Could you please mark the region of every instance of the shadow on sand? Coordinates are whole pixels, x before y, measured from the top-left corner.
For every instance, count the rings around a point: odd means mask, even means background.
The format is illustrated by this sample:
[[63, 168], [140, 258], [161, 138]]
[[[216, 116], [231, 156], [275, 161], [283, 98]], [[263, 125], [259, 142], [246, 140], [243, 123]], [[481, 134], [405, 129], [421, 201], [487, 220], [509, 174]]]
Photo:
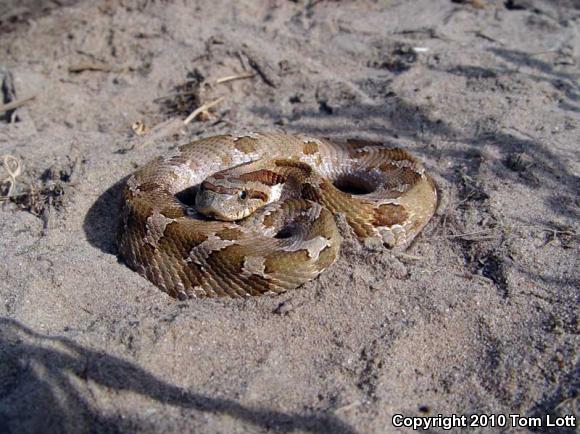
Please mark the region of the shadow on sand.
[[95, 406], [95, 388], [101, 398], [108, 402], [120, 392], [130, 392], [155, 402], [205, 413], [224, 414], [261, 430], [271, 429], [277, 432], [302, 431], [316, 433], [355, 433], [354, 429], [331, 414], [294, 414], [264, 409], [250, 409], [233, 400], [208, 397], [163, 381], [136, 365], [120, 358], [82, 346], [65, 337], [53, 337], [37, 333], [12, 319], [0, 318], [0, 365], [2, 369], [0, 376], [0, 433], [30, 432], [120, 432], [155, 431], [156, 427], [136, 414], [109, 415], [121, 410], [108, 411], [106, 415]]

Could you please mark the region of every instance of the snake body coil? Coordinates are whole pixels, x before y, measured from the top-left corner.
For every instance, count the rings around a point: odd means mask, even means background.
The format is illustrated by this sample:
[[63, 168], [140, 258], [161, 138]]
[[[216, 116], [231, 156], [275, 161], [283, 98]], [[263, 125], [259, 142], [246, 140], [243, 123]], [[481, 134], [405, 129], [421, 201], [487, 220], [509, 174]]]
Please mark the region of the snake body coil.
[[340, 239], [333, 215], [341, 212], [357, 237], [380, 237], [390, 248], [403, 249], [411, 242], [433, 215], [437, 201], [436, 188], [420, 163], [408, 153], [399, 149], [389, 149], [375, 143], [356, 141], [340, 143], [303, 136], [252, 133], [238, 136], [230, 135], [205, 138], [179, 147], [175, 152], [158, 158], [139, 169], [129, 177], [123, 193], [122, 225], [119, 237], [119, 252], [128, 265], [172, 296], [180, 298], [211, 296], [227, 296], [236, 297], [280, 292], [297, 287], [317, 276], [334, 262], [338, 254]]

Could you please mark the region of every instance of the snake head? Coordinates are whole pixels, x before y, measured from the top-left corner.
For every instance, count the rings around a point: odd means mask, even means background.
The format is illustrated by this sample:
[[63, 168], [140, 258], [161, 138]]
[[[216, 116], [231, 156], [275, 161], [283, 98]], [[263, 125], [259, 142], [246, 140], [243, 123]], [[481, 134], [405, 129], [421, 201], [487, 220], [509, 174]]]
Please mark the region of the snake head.
[[257, 161], [244, 163], [229, 169], [211, 175], [202, 182], [196, 196], [196, 209], [206, 216], [225, 221], [239, 220], [249, 216], [261, 207], [280, 199], [285, 185], [289, 178], [271, 161]]
[[201, 184], [196, 197], [195, 204], [197, 211], [209, 217], [225, 221], [233, 221], [242, 219], [248, 216], [269, 202], [269, 197], [268, 192], [239, 183], [228, 181], [228, 186], [222, 185], [225, 183], [214, 183], [215, 179], [208, 179]]

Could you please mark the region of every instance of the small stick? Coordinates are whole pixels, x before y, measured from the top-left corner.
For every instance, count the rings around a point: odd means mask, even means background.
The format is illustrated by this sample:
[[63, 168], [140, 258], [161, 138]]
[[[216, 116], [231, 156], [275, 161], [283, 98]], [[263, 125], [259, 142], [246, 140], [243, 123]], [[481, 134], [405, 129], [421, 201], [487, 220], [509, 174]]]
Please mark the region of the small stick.
[[125, 70], [125, 68], [111, 65], [105, 63], [97, 62], [92, 62], [83, 62], [73, 65], [69, 66], [68, 70], [72, 73], [79, 73], [85, 71], [91, 71], [114, 72], [121, 72]]
[[204, 112], [218, 104], [222, 102], [224, 98], [220, 97], [215, 100], [204, 104], [193, 111], [183, 122], [184, 126], [188, 124], [197, 117], [200, 113]]
[[243, 79], [252, 78], [256, 75], [253, 73], [246, 73], [244, 74], [234, 75], [222, 77], [217, 79], [215, 83], [218, 84], [226, 83], [226, 82]]
[[10, 111], [19, 107], [23, 105], [36, 97], [36, 95], [33, 95], [26, 97], [11, 101], [11, 102], [4, 104], [0, 105], [0, 113]]
[[503, 42], [492, 37], [488, 35], [481, 31], [477, 31], [473, 33], [476, 35], [476, 36], [489, 41], [497, 43], [501, 45], [505, 45], [504, 42]]
[[457, 238], [469, 236], [480, 235], [480, 234], [485, 235], [493, 235], [491, 231], [489, 230], [479, 230], [481, 231], [476, 231], [467, 233], [463, 233], [457, 234], [447, 235], [446, 238]]
[[396, 257], [404, 260], [419, 261], [420, 261], [424, 259], [423, 257], [409, 254], [402, 252], [398, 252], [393, 255]]
[[500, 237], [500, 233], [495, 233], [489, 230], [483, 230], [474, 232], [454, 234], [441, 236], [431, 237], [428, 239], [446, 239], [463, 238], [469, 241], [477, 241], [492, 240]]

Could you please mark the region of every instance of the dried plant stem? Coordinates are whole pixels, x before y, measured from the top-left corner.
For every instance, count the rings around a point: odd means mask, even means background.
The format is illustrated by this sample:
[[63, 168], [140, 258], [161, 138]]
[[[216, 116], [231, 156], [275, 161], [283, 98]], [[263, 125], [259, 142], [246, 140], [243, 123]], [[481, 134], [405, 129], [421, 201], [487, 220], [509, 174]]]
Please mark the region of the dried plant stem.
[[36, 95], [32, 95], [26, 97], [15, 100], [5, 104], [0, 105], [0, 113], [3, 113], [8, 111], [13, 110], [23, 105], [36, 97]]
[[117, 66], [101, 62], [85, 61], [87, 62], [81, 62], [77, 64], [70, 65], [68, 69], [70, 73], [79, 73], [85, 71], [115, 72], [123, 72], [127, 69], [125, 67]]
[[21, 175], [21, 164], [19, 159], [11, 155], [5, 155], [3, 159], [3, 164], [8, 175], [0, 184], [8, 183], [8, 188], [6, 193], [4, 196], [0, 196], [0, 200], [7, 200], [13, 196], [13, 190], [16, 182], [16, 178]]
[[224, 97], [220, 97], [215, 100], [212, 101], [204, 104], [199, 107], [192, 112], [183, 122], [184, 126], [188, 124], [193, 120], [200, 114], [208, 110], [223, 101]]
[[237, 80], [252, 78], [256, 75], [253, 73], [244, 73], [246, 74], [241, 74], [222, 77], [217, 79], [215, 82], [216, 84], [220, 84], [232, 81]]

